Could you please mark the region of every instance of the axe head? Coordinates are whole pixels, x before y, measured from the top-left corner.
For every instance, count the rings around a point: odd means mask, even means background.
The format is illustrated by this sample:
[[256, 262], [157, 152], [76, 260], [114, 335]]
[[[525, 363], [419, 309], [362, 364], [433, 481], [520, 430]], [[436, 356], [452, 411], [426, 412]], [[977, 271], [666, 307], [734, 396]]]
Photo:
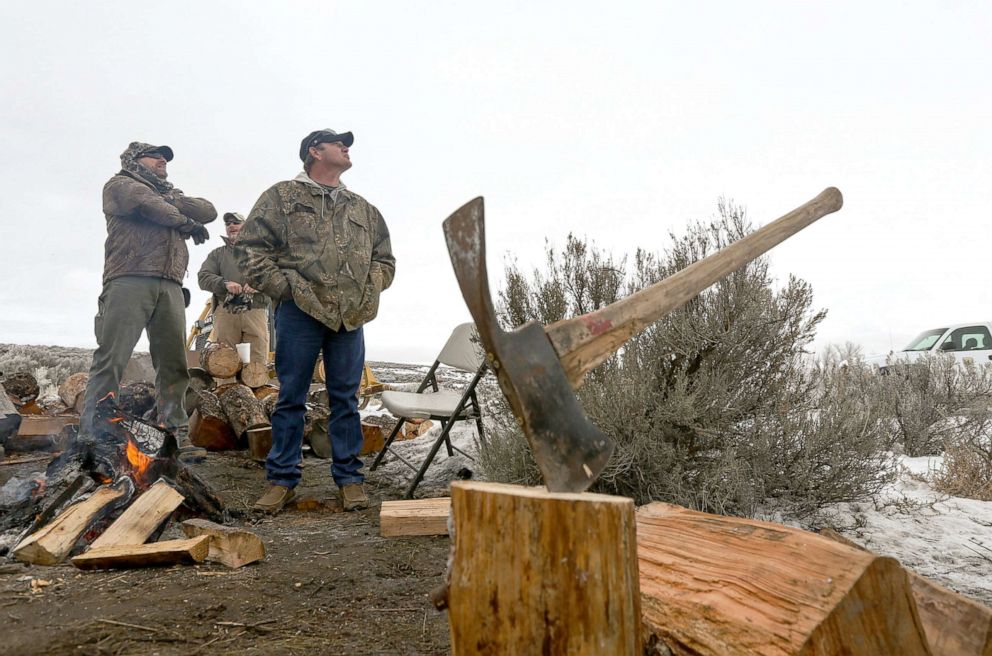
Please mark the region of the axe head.
[[592, 484], [604, 468], [614, 448], [614, 443], [588, 420], [578, 402], [557, 354], [543, 327], [538, 322], [530, 322], [510, 332], [502, 331], [497, 322], [488, 284], [484, 228], [484, 202], [480, 197], [465, 204], [444, 221], [444, 231], [449, 253], [463, 296], [472, 315], [492, 369], [496, 372], [500, 386], [527, 438], [548, 489], [553, 492], [582, 492]]

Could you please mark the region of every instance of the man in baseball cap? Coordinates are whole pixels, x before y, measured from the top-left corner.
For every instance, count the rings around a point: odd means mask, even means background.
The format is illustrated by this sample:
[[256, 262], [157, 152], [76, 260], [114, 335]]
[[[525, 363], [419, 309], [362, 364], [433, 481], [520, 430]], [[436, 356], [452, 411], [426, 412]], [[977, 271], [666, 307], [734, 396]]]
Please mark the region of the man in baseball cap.
[[326, 439], [331, 448], [331, 472], [346, 512], [369, 507], [360, 457], [363, 438], [357, 401], [365, 355], [363, 325], [376, 318], [381, 292], [390, 286], [396, 269], [388, 229], [380, 212], [363, 197], [346, 188], [339, 178], [352, 166], [349, 148], [353, 142], [352, 134], [325, 129], [312, 132], [302, 140], [299, 154], [305, 169], [292, 180], [280, 182], [263, 193], [251, 211], [234, 248], [248, 282], [278, 303], [276, 310], [276, 370], [280, 385], [278, 402], [271, 419], [273, 444], [266, 461], [266, 476], [270, 484], [254, 508], [276, 513], [292, 498], [301, 478], [301, 453], [306, 399], [315, 362], [322, 354], [330, 412]]

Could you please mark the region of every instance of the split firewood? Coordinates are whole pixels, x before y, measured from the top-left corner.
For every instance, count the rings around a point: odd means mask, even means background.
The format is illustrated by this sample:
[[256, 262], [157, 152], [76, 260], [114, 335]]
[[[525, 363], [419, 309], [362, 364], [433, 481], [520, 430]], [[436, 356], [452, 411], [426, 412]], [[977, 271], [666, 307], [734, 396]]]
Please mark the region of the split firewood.
[[122, 545], [143, 544], [159, 527], [183, 502], [184, 496], [163, 480], [159, 480], [134, 501], [129, 506], [91, 545], [92, 549]]
[[234, 377], [243, 366], [236, 348], [225, 343], [219, 342], [210, 342], [200, 352], [200, 363], [202, 368], [213, 377], [223, 379]]
[[451, 500], [448, 496], [438, 498], [383, 501], [380, 510], [380, 535], [384, 537], [405, 536], [448, 535], [448, 521], [451, 510]]
[[271, 425], [265, 427], [250, 429], [247, 432], [247, 438], [249, 454], [252, 459], [259, 462], [265, 462], [272, 445], [272, 438]]
[[75, 412], [80, 413], [82, 412], [88, 378], [88, 372], [79, 372], [71, 375], [58, 387], [58, 395], [68, 408], [72, 408]]
[[220, 525], [203, 519], [192, 519], [180, 523], [181, 530], [190, 538], [205, 535], [210, 537], [207, 560], [221, 563], [231, 568], [237, 568], [261, 560], [265, 557], [265, 548], [260, 538], [253, 533], [244, 529]]
[[[908, 571], [912, 592], [929, 644], [935, 656], [987, 656], [992, 653], [992, 609], [961, 595], [911, 571]], [[832, 529], [822, 529], [820, 535], [860, 550], [867, 551], [864, 547], [846, 538]]]
[[215, 386], [215, 379], [211, 375], [201, 368], [197, 367], [193, 367], [188, 369], [190, 380], [185, 397], [185, 407], [188, 416], [192, 415], [194, 411], [198, 408], [201, 400], [200, 392], [212, 390]]
[[268, 418], [265, 414], [261, 403], [255, 397], [251, 389], [245, 385], [237, 384], [218, 389], [217, 396], [233, 432], [239, 439], [244, 437], [249, 429], [262, 427], [269, 425]]
[[701, 513], [670, 504], [652, 503], [637, 510], [637, 545], [643, 622], [646, 630], [676, 654], [690, 653], [700, 656], [760, 653], [805, 656], [825, 654], [929, 656], [931, 652], [914, 602], [906, 572], [894, 559], [867, 553], [802, 530], [768, 522]]
[[134, 382], [121, 386], [118, 398], [118, 406], [125, 412], [133, 416], [142, 417], [155, 406], [156, 401], [155, 394], [155, 388], [152, 383], [140, 382]]
[[[275, 385], [271, 384], [266, 384], [254, 389], [253, 391], [257, 399], [263, 402], [269, 396], [278, 395], [279, 388]], [[271, 415], [270, 411], [267, 415]]]
[[226, 450], [238, 448], [238, 437], [232, 429], [216, 395], [212, 392], [204, 390], [198, 393], [200, 401], [197, 408], [189, 419], [190, 440], [193, 444], [210, 450]]
[[17, 372], [17, 373], [5, 375], [3, 380], [3, 384], [7, 394], [15, 405], [19, 407], [36, 399], [40, 392], [39, 385], [36, 378], [31, 374], [27, 372]]
[[430, 419], [425, 419], [413, 418], [415, 419], [410, 419], [405, 422], [402, 431], [404, 437], [400, 439], [413, 439], [426, 433], [433, 427], [433, 423]]
[[36, 415], [21, 416], [17, 433], [7, 438], [6, 445], [7, 451], [20, 453], [42, 451], [57, 451], [63, 447], [66, 427], [71, 425], [78, 424], [79, 418], [75, 415], [60, 415], [56, 416]]
[[71, 506], [61, 513], [49, 524], [30, 535], [14, 548], [13, 555], [17, 559], [27, 563], [45, 565], [55, 565], [62, 561], [70, 552], [78, 539], [102, 511], [124, 494], [122, 490], [104, 486], [98, 489], [87, 499]]
[[205, 560], [209, 552], [210, 536], [205, 535], [181, 540], [171, 540], [135, 545], [119, 545], [93, 549], [72, 558], [72, 562], [77, 568], [86, 569], [132, 568], [149, 566], [199, 563]]
[[268, 368], [265, 363], [257, 362], [251, 362], [244, 365], [239, 374], [240, 381], [246, 386], [252, 389], [259, 388], [267, 384], [271, 380]]
[[366, 455], [380, 451], [384, 447], [385, 437], [382, 427], [376, 424], [368, 423], [362, 418], [361, 425], [363, 436], [363, 446], [360, 455]]

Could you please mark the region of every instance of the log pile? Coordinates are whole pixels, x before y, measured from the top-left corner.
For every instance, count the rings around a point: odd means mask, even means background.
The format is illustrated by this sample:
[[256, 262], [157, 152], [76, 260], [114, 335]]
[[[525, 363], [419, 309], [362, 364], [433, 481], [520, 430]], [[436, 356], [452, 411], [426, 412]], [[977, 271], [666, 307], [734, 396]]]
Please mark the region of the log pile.
[[[40, 389], [36, 378], [25, 371], [4, 376], [0, 388], [0, 457], [6, 454], [39, 451], [60, 451], [71, 434], [69, 428], [79, 423], [78, 413], [72, 405], [65, 404], [61, 399], [43, 403], [39, 402]], [[78, 406], [82, 408], [82, 398]]]

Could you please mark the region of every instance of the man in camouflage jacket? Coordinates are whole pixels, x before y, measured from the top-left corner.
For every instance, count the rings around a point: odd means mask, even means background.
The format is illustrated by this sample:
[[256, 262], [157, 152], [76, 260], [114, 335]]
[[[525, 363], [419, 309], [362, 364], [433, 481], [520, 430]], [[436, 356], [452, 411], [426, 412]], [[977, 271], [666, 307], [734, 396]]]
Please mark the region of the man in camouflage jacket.
[[185, 351], [185, 306], [181, 283], [187, 268], [189, 256], [185, 240], [191, 238], [199, 245], [209, 237], [205, 224], [216, 219], [217, 213], [210, 201], [186, 196], [167, 181], [167, 163], [174, 158], [170, 147], [134, 142], [121, 154], [122, 170], [107, 182], [103, 190], [103, 206], [107, 230], [103, 284], [95, 320], [95, 333], [98, 345], [91, 365], [79, 435], [92, 439], [101, 436], [100, 426], [95, 425], [95, 403], [111, 392], [117, 393], [123, 372], [143, 331], [147, 331], [150, 351], [155, 368], [158, 419], [169, 429], [177, 432], [184, 459], [203, 454], [188, 443], [188, 421], [183, 402], [189, 379]]
[[271, 419], [273, 444], [265, 464], [270, 485], [256, 504], [257, 509], [275, 513], [293, 497], [293, 490], [300, 480], [305, 403], [316, 358], [323, 352], [330, 411], [328, 434], [332, 448], [332, 472], [346, 510], [368, 507], [359, 457], [363, 442], [357, 399], [365, 356], [363, 325], [376, 317], [380, 293], [391, 285], [395, 269], [388, 229], [378, 209], [340, 183], [340, 175], [351, 167], [349, 149], [353, 142], [352, 134], [319, 129], [302, 141], [299, 154], [305, 171], [292, 180], [278, 183], [263, 193], [251, 211], [234, 247], [247, 282], [276, 301], [276, 370], [280, 385], [279, 398]]

